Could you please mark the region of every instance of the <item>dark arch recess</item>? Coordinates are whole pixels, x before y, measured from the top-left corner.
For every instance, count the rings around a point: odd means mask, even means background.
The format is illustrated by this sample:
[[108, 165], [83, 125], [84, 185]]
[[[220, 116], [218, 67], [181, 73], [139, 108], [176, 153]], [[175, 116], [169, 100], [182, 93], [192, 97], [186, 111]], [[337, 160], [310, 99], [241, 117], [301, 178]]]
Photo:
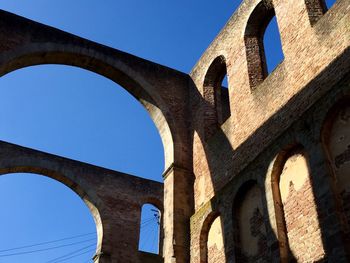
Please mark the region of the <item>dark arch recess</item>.
[[333, 193], [336, 213], [342, 229], [342, 233], [341, 233], [348, 259], [350, 259], [350, 226], [344, 210], [344, 206], [342, 201], [342, 198], [339, 192], [339, 185], [337, 185], [337, 176], [336, 172], [332, 163], [332, 157], [329, 146], [331, 134], [335, 120], [337, 116], [343, 108], [350, 106], [350, 95], [345, 95], [332, 106], [326, 115], [325, 119], [323, 120], [323, 124], [321, 130], [320, 135], [322, 147], [326, 157], [327, 165], [331, 179], [331, 188]]

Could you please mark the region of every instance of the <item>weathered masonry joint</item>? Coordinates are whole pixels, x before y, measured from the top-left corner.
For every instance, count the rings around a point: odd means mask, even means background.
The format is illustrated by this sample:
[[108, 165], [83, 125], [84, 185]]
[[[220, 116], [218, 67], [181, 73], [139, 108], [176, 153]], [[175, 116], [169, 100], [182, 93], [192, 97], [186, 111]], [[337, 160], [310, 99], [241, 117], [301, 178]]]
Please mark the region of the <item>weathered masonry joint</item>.
[[[229, 262], [350, 262], [350, 1], [338, 0], [328, 11], [323, 0], [244, 0], [196, 64], [189, 75], [4, 11], [0, 11], [0, 76], [21, 68], [41, 64], [61, 64], [77, 66], [100, 74], [121, 85], [143, 104], [159, 130], [165, 150], [165, 168], [163, 184], [82, 163], [0, 141], [0, 174], [16, 172], [33, 172], [54, 178], [73, 189], [88, 205], [97, 225], [98, 243], [94, 260], [99, 263], [112, 262], [218, 263]], [[139, 227], [141, 206], [147, 203], [156, 206], [161, 212], [161, 250], [159, 256], [138, 251]], [[284, 59], [272, 73], [267, 73], [263, 37], [267, 25], [274, 15], [277, 19]], [[224, 88], [222, 82], [227, 75], [228, 87]]]

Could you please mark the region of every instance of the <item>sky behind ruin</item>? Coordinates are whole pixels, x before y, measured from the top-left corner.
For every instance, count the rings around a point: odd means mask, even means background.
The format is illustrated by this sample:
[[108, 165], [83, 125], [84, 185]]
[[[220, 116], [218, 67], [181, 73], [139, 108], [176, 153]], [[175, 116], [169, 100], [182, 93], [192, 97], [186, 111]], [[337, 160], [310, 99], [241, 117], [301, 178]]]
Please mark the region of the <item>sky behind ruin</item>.
[[[108, 79], [88, 71], [68, 66], [52, 65], [44, 65], [21, 69], [0, 78], [0, 139], [32, 148], [147, 178], [160, 181], [164, 166], [163, 148], [158, 132], [148, 114], [141, 105], [123, 89]], [[58, 1], [36, 0], [1, 1], [0, 8], [5, 10], [138, 56], [176, 69], [188, 73], [240, 3], [235, 0], [230, 1], [224, 0], [180, 0], [174, 1], [154, 0], [102, 1], [62, 0]], [[42, 176], [23, 174], [17, 175], [4, 175], [0, 177], [0, 196], [2, 211], [0, 219], [0, 262], [8, 263], [17, 262], [47, 262], [52, 259], [91, 244], [94, 250], [95, 238], [95, 225], [88, 209], [79, 197], [64, 185]], [[89, 240], [76, 246], [42, 252], [23, 255], [3, 256], [29, 250], [1, 251], [6, 249], [74, 236], [82, 234], [87, 234], [59, 244], [65, 244]], [[276, 24], [274, 20], [271, 30], [271, 37], [266, 40], [269, 68], [273, 69], [283, 58], [276, 42]], [[94, 252], [90, 252], [63, 262], [88, 262]], [[143, 249], [155, 252], [154, 240], [144, 241]], [[151, 229], [146, 233], [155, 233], [156, 224]], [[153, 215], [147, 212], [144, 220]], [[31, 250], [51, 247], [46, 245]]]

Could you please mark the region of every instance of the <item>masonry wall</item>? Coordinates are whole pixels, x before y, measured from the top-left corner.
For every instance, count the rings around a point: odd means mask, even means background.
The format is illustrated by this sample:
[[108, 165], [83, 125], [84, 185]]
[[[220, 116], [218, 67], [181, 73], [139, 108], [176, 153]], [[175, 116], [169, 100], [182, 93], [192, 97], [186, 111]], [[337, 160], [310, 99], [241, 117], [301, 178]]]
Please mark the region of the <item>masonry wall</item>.
[[[250, 246], [242, 247], [241, 242], [237, 235], [243, 235], [242, 229], [237, 228], [235, 221], [242, 216], [239, 210], [235, 210], [236, 201], [242, 202], [241, 188], [251, 181], [255, 181], [262, 190], [262, 203], [261, 214], [267, 215], [264, 219], [266, 231], [266, 249], [252, 263], [269, 258], [265, 262], [288, 262], [292, 260], [299, 262], [348, 262], [349, 252], [347, 245], [348, 235], [346, 206], [341, 194], [347, 193], [342, 189], [346, 188], [346, 180], [340, 183], [341, 178], [338, 174], [334, 175], [329, 166], [335, 162], [335, 155], [329, 156], [323, 140], [324, 133], [331, 134], [329, 142], [347, 139], [347, 107], [343, 105], [350, 105], [350, 74], [341, 81], [337, 84], [322, 98], [318, 101], [261, 153], [255, 159], [216, 194], [214, 198], [198, 209], [191, 219], [192, 253], [197, 254], [196, 241], [198, 234], [197, 229], [201, 230], [207, 217], [212, 213], [220, 213], [222, 218], [222, 232], [224, 236], [224, 245], [227, 262], [240, 262], [242, 253]], [[347, 144], [342, 143], [339, 152], [343, 161], [339, 162], [346, 166]], [[247, 207], [244, 211], [252, 218], [253, 213]], [[249, 226], [248, 220], [243, 220], [245, 228]], [[341, 127], [337, 136], [334, 127], [340, 127]], [[327, 129], [329, 121], [332, 125], [332, 129]], [[248, 251], [256, 252], [255, 246]], [[198, 262], [194, 256], [191, 262]], [[253, 238], [248, 244], [254, 245]], [[260, 204], [256, 200], [255, 205]], [[281, 177], [276, 180], [277, 175]]]
[[[263, 1], [244, 1], [203, 55], [190, 74], [197, 89], [191, 96], [193, 109], [193, 157], [195, 212], [191, 219], [191, 262], [202, 262], [197, 255], [205, 252], [198, 252], [197, 243], [205, 228], [206, 216], [217, 213], [221, 214], [226, 262], [349, 262], [349, 238], [347, 198], [347, 180], [343, 174], [348, 174], [347, 111], [344, 107], [331, 117], [327, 117], [333, 106], [349, 94], [350, 50], [350, 21], [348, 1], [338, 0], [332, 8], [326, 12], [318, 1], [287, 0]], [[231, 116], [223, 124], [209, 125], [205, 122], [209, 103], [205, 99], [206, 79], [219, 57], [225, 61], [228, 75], [230, 108]], [[261, 49], [260, 32], [275, 13], [281, 37], [284, 59], [270, 75], [266, 74], [263, 63], [264, 55], [262, 51], [254, 58], [255, 51]], [[239, 188], [250, 180], [256, 181], [262, 193], [261, 206], [257, 200], [250, 205], [241, 200], [243, 209], [235, 209], [237, 199], [243, 198]], [[259, 242], [266, 248], [257, 253], [257, 234], [253, 235], [247, 219], [253, 219], [255, 227], [261, 219], [264, 223], [266, 244]], [[327, 118], [339, 121], [328, 126], [327, 139], [321, 142]], [[303, 149], [305, 156], [290, 154], [296, 149]], [[259, 207], [260, 214], [253, 213], [253, 206]], [[198, 100], [204, 98], [203, 107], [198, 107]], [[243, 227], [236, 223], [241, 220], [246, 222]], [[216, 130], [207, 132], [208, 128]], [[337, 185], [343, 180], [342, 186]]]
[[[145, 202], [164, 204], [164, 225], [163, 254], [165, 263], [256, 262], [350, 262], [350, 199], [349, 161], [350, 49], [350, 4], [348, 0], [340, 0], [326, 13], [321, 1], [289, 0], [245, 0], [202, 56], [189, 75], [168, 68], [31, 21], [0, 11], [0, 75], [22, 67], [45, 63], [57, 63], [77, 66], [91, 70], [121, 84], [144, 105], [157, 125], [165, 147], [166, 167], [164, 174], [164, 190], [159, 184], [35, 151], [3, 143], [0, 149], [1, 173], [20, 171], [39, 172], [62, 181], [87, 200], [104, 234], [98, 248], [96, 262], [160, 262], [163, 258], [136, 252], [140, 206]], [[262, 38], [266, 25], [275, 14], [281, 36], [284, 59], [271, 74], [267, 76]], [[226, 72], [228, 76], [228, 95], [220, 85]], [[158, 200], [164, 194], [164, 203]]]
[[[95, 258], [95, 262], [103, 263], [106, 262], [128, 262], [132, 263], [143, 262], [142, 257], [157, 259], [155, 262], [160, 262], [164, 259], [160, 255], [148, 256], [147, 253], [142, 253], [143, 256], [139, 259], [138, 247], [141, 219], [141, 209], [143, 204], [150, 203], [154, 204], [163, 212], [163, 184], [110, 170], [38, 151], [0, 141], [0, 174], [23, 172], [26, 173], [34, 173], [49, 177], [58, 181], [69, 187], [83, 199], [88, 206], [95, 220], [97, 235], [97, 245]], [[163, 230], [161, 225], [161, 231], [163, 234]]]
[[[195, 178], [195, 205], [196, 209], [212, 198], [215, 194], [219, 190], [248, 164], [306, 110], [319, 99], [338, 81], [348, 72], [349, 64], [348, 56], [350, 39], [349, 22], [348, 1], [344, 0], [338, 0], [333, 7], [320, 17], [316, 23], [311, 25], [304, 0], [289, 1], [285, 0], [273, 1], [274, 8], [281, 37], [284, 59], [271, 74], [254, 86], [250, 83], [244, 37], [250, 16], [261, 1], [255, 0], [244, 1], [203, 55], [191, 72], [191, 76], [196, 87], [191, 96], [194, 122], [193, 143], [193, 167]], [[216, 132], [210, 138], [206, 138], [205, 107], [198, 107], [198, 102], [203, 96], [205, 78], [214, 60], [220, 56], [224, 57], [226, 61], [229, 87], [229, 96], [231, 116], [224, 124], [217, 126]], [[201, 185], [205, 181], [205, 197], [197, 185]]]
[[283, 167], [279, 180], [279, 189], [281, 196], [286, 232], [289, 242], [289, 247], [297, 262], [314, 262], [320, 260], [324, 257], [324, 251], [322, 241], [321, 232], [312, 185], [307, 159], [302, 152], [295, 152], [286, 161]]

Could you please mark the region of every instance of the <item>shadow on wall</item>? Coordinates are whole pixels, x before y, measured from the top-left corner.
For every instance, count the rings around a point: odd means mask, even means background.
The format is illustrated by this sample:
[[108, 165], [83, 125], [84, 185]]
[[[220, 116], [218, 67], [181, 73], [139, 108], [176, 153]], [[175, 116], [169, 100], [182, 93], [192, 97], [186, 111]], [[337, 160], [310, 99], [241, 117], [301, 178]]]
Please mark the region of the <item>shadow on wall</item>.
[[[349, 174], [350, 168], [339, 168], [347, 162], [348, 150], [349, 122], [345, 128], [341, 128], [346, 139], [339, 135], [339, 139], [346, 141], [345, 146], [339, 149], [331, 143], [327, 144], [329, 155], [327, 160], [319, 142], [322, 126], [328, 111], [342, 95], [340, 90], [334, 95], [323, 99], [322, 105], [305, 113], [305, 118], [293, 125], [290, 131], [281, 136], [263, 153], [259, 155], [253, 163], [248, 164], [244, 161], [251, 153], [260, 152], [261, 145], [257, 142], [263, 142], [274, 133], [270, 131], [279, 129], [279, 122], [288, 117], [287, 113], [293, 104], [305, 98], [316, 86], [325, 85], [329, 72], [325, 70], [277, 112], [241, 145], [237, 149], [233, 149], [229, 141], [217, 122], [210, 122], [210, 133], [198, 123], [192, 132], [193, 139], [197, 133], [203, 147], [211, 176], [211, 181], [215, 195], [210, 202], [210, 208], [204, 205], [203, 210], [192, 218], [192, 228], [196, 222], [201, 225], [200, 238], [193, 240], [192, 251], [198, 244], [200, 250], [198, 262], [255, 262], [259, 259], [263, 262], [347, 262], [350, 250], [343, 244], [349, 244], [349, 207], [347, 180], [342, 174]], [[213, 110], [213, 103], [205, 97], [201, 95], [192, 82], [195, 101], [195, 105], [205, 105], [197, 116], [207, 116], [208, 109]], [[334, 65], [346, 64], [350, 48], [345, 53], [334, 61], [328, 68], [338, 68]], [[350, 84], [350, 76], [348, 75], [337, 85], [337, 90], [345, 89], [349, 94]], [[220, 176], [224, 173], [237, 174], [224, 188]], [[347, 121], [350, 117], [348, 108], [342, 110], [339, 118]], [[331, 180], [344, 180], [339, 191], [339, 181], [336, 187]], [[335, 172], [331, 174], [327, 166], [328, 161]], [[333, 127], [340, 126], [331, 118]], [[221, 240], [224, 252], [220, 254]], [[240, 167], [245, 167], [240, 171], [236, 171]], [[210, 214], [204, 212], [206, 208]], [[221, 220], [221, 227], [217, 226]]]

